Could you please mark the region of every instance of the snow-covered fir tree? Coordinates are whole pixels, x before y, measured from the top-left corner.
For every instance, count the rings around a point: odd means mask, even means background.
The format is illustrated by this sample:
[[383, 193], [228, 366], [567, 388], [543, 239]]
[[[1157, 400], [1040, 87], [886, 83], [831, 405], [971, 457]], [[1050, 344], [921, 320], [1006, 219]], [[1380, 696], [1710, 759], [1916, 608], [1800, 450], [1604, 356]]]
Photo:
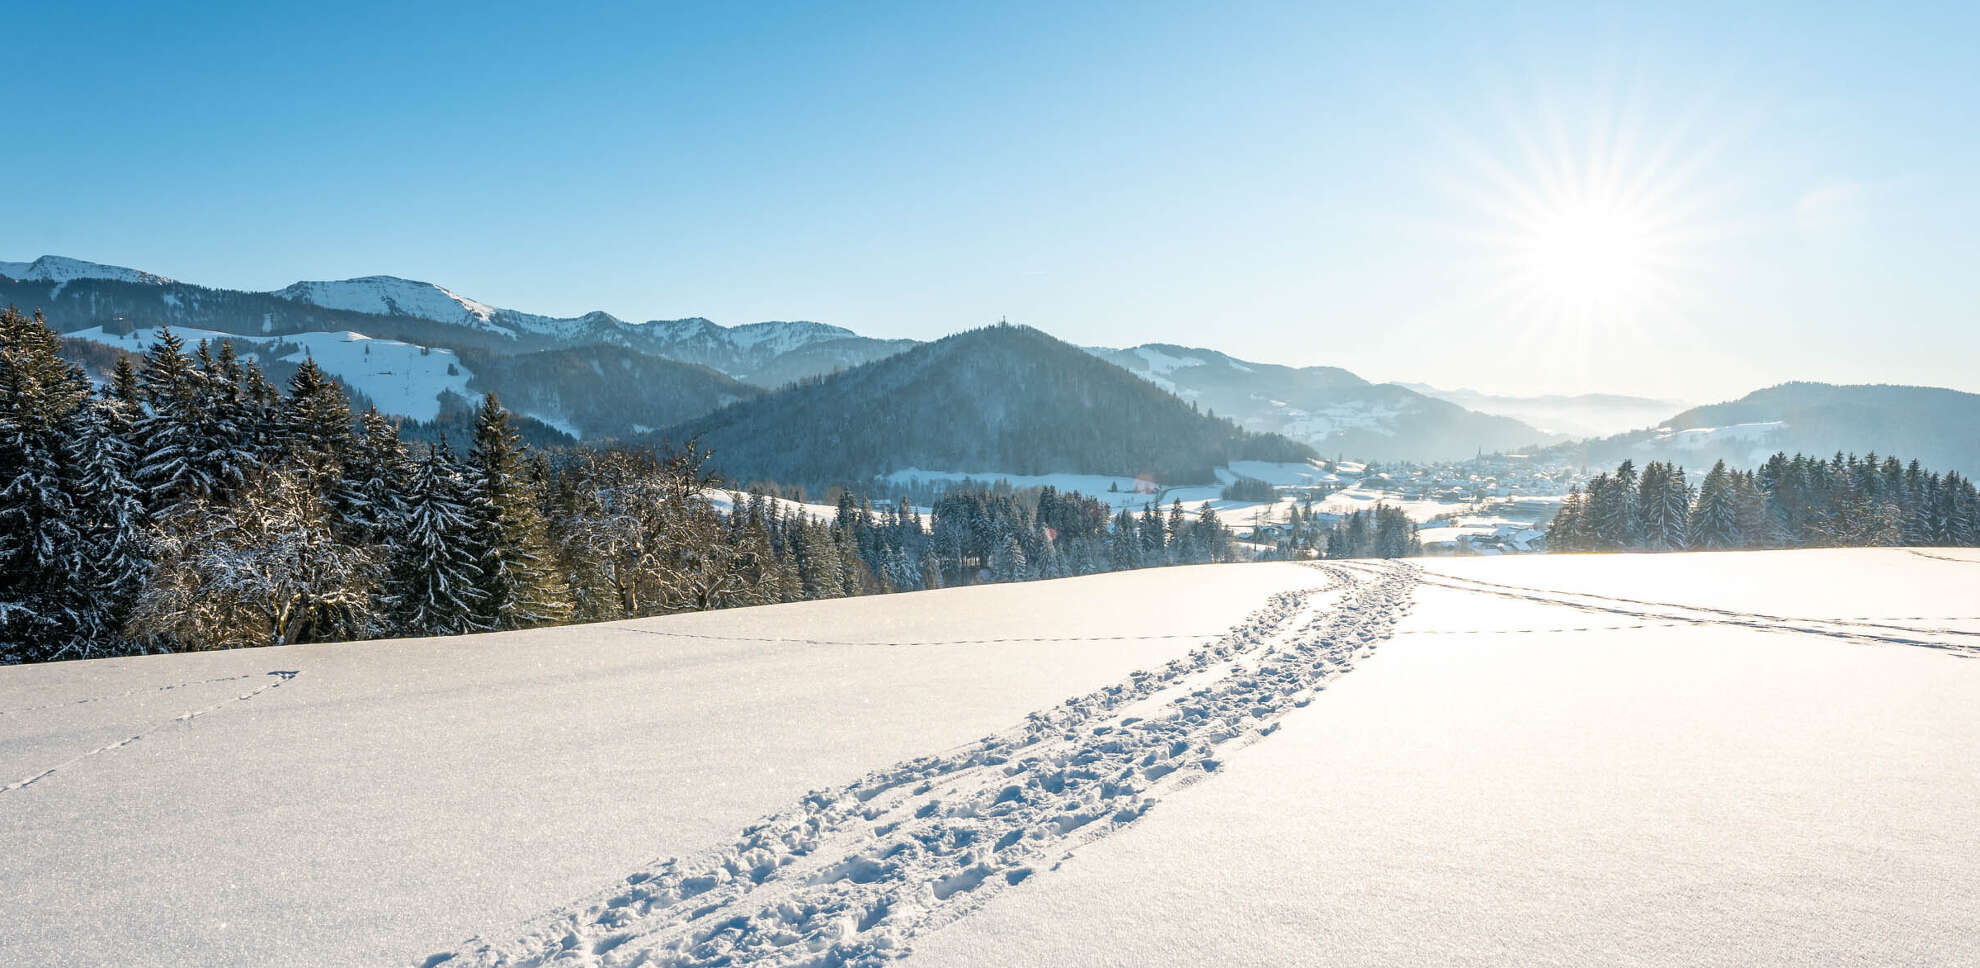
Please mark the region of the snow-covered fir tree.
[[449, 635], [481, 630], [480, 560], [474, 530], [466, 508], [467, 487], [443, 436], [414, 466], [397, 523], [389, 527], [393, 535], [386, 546], [392, 585], [386, 603], [396, 633], [415, 635]]
[[468, 457], [468, 509], [478, 558], [478, 623], [493, 629], [525, 628], [558, 622], [568, 613], [567, 589], [553, 565], [545, 522], [536, 502], [537, 494], [520, 442], [510, 424], [509, 414], [490, 393], [476, 414], [474, 445]]

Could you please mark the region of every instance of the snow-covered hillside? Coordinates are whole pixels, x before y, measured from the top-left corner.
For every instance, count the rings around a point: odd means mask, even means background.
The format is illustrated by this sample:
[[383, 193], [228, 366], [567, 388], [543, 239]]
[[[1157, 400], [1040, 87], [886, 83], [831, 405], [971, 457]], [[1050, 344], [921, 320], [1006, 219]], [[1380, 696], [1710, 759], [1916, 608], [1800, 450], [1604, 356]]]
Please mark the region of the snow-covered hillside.
[[[369, 397], [383, 413], [430, 421], [440, 412], [440, 394], [450, 391], [468, 399], [477, 396], [466, 388], [471, 374], [452, 351], [419, 346], [399, 341], [370, 338], [358, 333], [304, 333], [256, 338], [196, 329], [172, 329], [173, 333], [189, 346], [205, 341], [231, 340], [243, 356], [267, 356], [295, 364], [312, 357], [324, 371]], [[106, 334], [100, 326], [63, 335], [65, 339], [92, 341], [141, 354], [160, 338], [162, 330], [143, 328], [120, 334]]]
[[1980, 554], [1866, 550], [1177, 568], [453, 639], [298, 647], [0, 668], [0, 890], [0, 962], [15, 964], [783, 965], [907, 960], [946, 964], [1961, 964], [1980, 958], [1967, 900], [1980, 890], [1980, 841], [1968, 835], [1980, 745], [1947, 740], [1980, 729]]
[[636, 349], [669, 359], [704, 365], [737, 379], [772, 387], [796, 378], [856, 365], [903, 349], [908, 341], [871, 340], [841, 327], [806, 321], [777, 321], [725, 326], [700, 318], [628, 322], [601, 311], [574, 317], [557, 317], [495, 307], [434, 284], [390, 276], [371, 276], [344, 280], [298, 282], [271, 295], [320, 307], [438, 322], [492, 334], [532, 346], [575, 347], [601, 344]]
[[503, 332], [509, 331], [493, 321], [499, 310], [433, 284], [389, 276], [372, 276], [336, 281], [308, 281], [298, 282], [275, 292], [281, 297], [324, 307], [382, 315], [401, 315]]
[[1549, 435], [1508, 417], [1480, 414], [1398, 384], [1373, 384], [1341, 368], [1324, 366], [1295, 367], [1239, 360], [1214, 350], [1170, 344], [1146, 344], [1126, 349], [1087, 347], [1087, 351], [1217, 414], [1232, 419], [1248, 431], [1278, 433], [1311, 445], [1327, 456], [1344, 453], [1382, 459], [1432, 460], [1464, 458], [1480, 451], [1508, 450], [1547, 439]]
[[64, 283], [78, 279], [104, 279], [146, 285], [170, 285], [173, 280], [149, 272], [52, 255], [45, 255], [31, 262], [0, 262], [0, 275], [25, 281]]

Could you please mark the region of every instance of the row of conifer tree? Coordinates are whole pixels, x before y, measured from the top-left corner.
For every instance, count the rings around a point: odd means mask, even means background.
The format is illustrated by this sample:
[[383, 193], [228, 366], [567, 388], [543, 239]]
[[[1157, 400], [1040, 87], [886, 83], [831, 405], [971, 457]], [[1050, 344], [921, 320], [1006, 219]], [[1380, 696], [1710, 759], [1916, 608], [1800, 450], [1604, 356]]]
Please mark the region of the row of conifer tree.
[[1693, 487], [1680, 466], [1652, 461], [1639, 473], [1629, 459], [1570, 492], [1547, 532], [1548, 548], [1559, 551], [1649, 551], [1872, 546], [1980, 546], [1980, 500], [1972, 481], [1954, 472], [1937, 473], [1895, 457], [1842, 455], [1829, 459], [1781, 453], [1751, 471], [1734, 470], [1719, 462]]
[[396, 424], [373, 410], [354, 416], [343, 389], [310, 360], [299, 365], [284, 392], [228, 343], [187, 347], [167, 330], [137, 363], [123, 356], [101, 390], [62, 351], [44, 318], [8, 309], [0, 315], [0, 548], [0, 663], [392, 636], [440, 635], [946, 586], [983, 580], [1021, 580], [1163, 564], [1231, 560], [1236, 545], [1213, 511], [1187, 516], [1179, 504], [1110, 516], [1099, 500], [1048, 488], [1036, 494], [955, 493], [935, 503], [930, 522], [905, 503], [880, 508], [843, 497], [834, 516], [809, 515], [763, 495], [729, 495], [724, 510], [704, 449], [533, 451], [519, 441], [508, 414], [491, 394], [482, 400], [467, 441], [401, 442]]

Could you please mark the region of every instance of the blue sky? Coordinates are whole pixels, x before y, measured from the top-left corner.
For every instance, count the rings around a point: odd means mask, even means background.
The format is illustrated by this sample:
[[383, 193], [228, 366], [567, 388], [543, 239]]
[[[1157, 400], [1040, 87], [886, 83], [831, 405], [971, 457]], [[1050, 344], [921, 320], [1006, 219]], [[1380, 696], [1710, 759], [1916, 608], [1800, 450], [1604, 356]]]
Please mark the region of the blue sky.
[[[875, 335], [929, 338], [1007, 316], [1081, 343], [1183, 342], [1276, 362], [1344, 365], [1366, 376], [1517, 392], [1603, 390], [1708, 402], [1786, 379], [1980, 385], [1980, 70], [1972, 65], [1980, 7], [1561, 4], [1529, 7], [1272, 4], [245, 5], [38, 4], [9, 12], [8, 149], [0, 157], [0, 260], [60, 253], [237, 289], [382, 272], [428, 280], [496, 305], [565, 315], [600, 308], [625, 318], [819, 319]], [[1589, 296], [1580, 236], [1555, 230], [1563, 203], [1568, 225], [1592, 223], [1601, 293]]]

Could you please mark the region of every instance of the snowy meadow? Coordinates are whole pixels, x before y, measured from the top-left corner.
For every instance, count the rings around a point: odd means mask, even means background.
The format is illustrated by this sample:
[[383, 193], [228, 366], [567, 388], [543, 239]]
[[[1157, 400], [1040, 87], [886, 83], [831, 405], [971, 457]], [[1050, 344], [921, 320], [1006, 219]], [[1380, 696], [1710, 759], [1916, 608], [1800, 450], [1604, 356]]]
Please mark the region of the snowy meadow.
[[0, 961], [43, 964], [669, 964], [1249, 962], [1653, 964], [1957, 963], [1980, 955], [1962, 899], [1980, 887], [1980, 855], [1962, 832], [1980, 762], [1961, 741], [1980, 721], [1980, 555], [1968, 551], [1842, 550], [1198, 566], [459, 637], [124, 658], [0, 669], [7, 907], [0, 915]]

